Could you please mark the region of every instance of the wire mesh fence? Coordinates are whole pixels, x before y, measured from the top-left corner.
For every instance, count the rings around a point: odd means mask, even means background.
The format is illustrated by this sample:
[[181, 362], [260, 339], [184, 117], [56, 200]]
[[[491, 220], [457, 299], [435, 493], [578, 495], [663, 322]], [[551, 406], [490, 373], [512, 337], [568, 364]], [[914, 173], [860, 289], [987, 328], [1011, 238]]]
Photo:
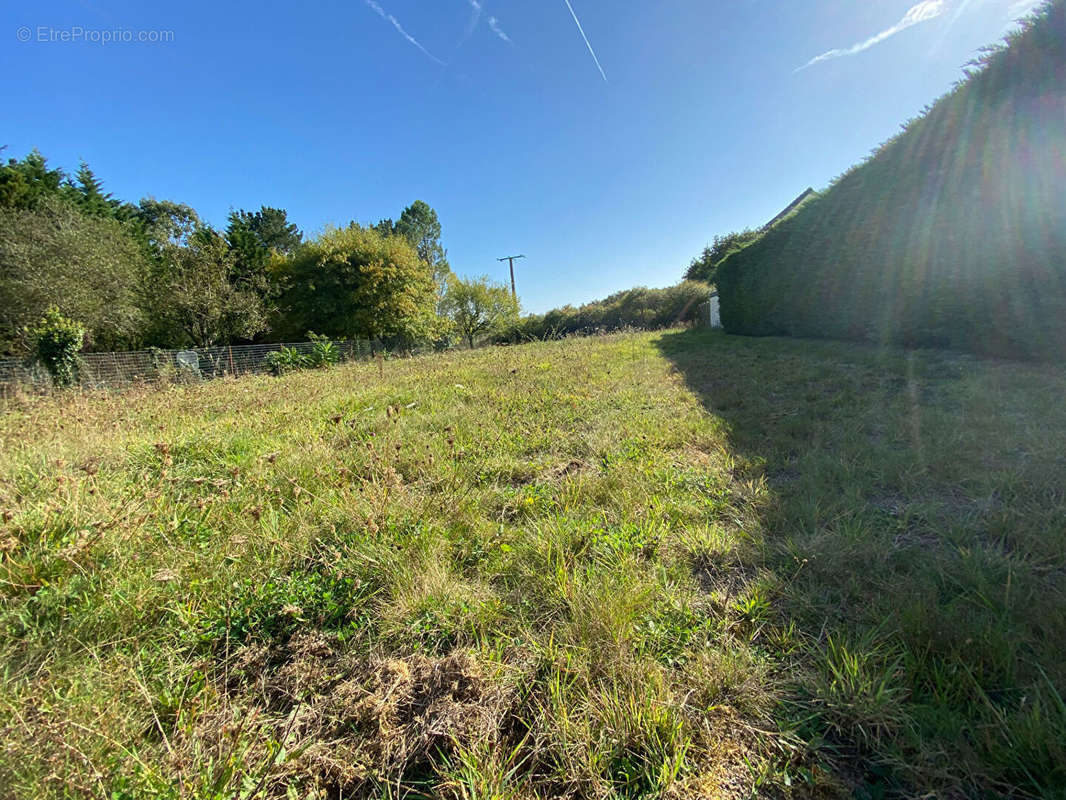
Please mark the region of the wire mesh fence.
[[[82, 354], [78, 377], [79, 385], [85, 388], [99, 388], [127, 385], [134, 382], [164, 379], [211, 379], [220, 377], [267, 373], [271, 371], [268, 355], [283, 348], [292, 348], [304, 355], [312, 353], [315, 344], [311, 342], [240, 345], [182, 350], [154, 349], [136, 351]], [[51, 379], [45, 368], [29, 359], [0, 358], [0, 392], [9, 392], [19, 385], [33, 389], [51, 388]], [[338, 340], [333, 342], [341, 362], [369, 358], [373, 352], [372, 342], [364, 340]]]

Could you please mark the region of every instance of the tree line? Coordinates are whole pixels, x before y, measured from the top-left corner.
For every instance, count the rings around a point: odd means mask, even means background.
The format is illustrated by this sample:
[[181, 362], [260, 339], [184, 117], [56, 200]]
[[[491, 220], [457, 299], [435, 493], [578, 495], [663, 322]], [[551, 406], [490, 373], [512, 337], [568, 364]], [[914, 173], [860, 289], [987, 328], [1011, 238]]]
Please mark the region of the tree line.
[[[577, 308], [566, 306], [543, 314], [520, 317], [518, 303], [508, 288], [485, 277], [462, 280], [451, 271], [436, 210], [420, 199], [403, 210], [397, 219], [385, 218], [376, 223], [327, 226], [318, 236], [306, 237], [280, 207], [232, 210], [223, 229], [214, 228], [185, 203], [146, 197], [135, 204], [114, 198], [86, 162], [72, 175], [51, 166], [37, 150], [0, 166], [0, 355], [67, 351], [117, 351], [157, 347], [170, 349], [306, 339], [310, 335], [373, 340], [394, 351], [425, 347], [474, 346], [480, 341], [519, 341], [633, 328], [654, 329], [695, 321], [708, 293], [707, 284], [690, 280], [666, 289], [634, 288]], [[707, 281], [714, 277], [692, 269], [692, 276]]]
[[705, 317], [710, 288], [705, 282], [686, 280], [676, 285], [657, 289], [638, 287], [614, 293], [606, 298], [576, 307], [568, 305], [540, 314], [529, 314], [499, 332], [496, 340], [516, 343], [524, 341], [554, 339], [574, 335], [590, 335], [631, 329], [654, 330], [693, 324]]
[[398, 219], [326, 228], [320, 235], [307, 239], [282, 208], [231, 211], [223, 230], [206, 223], [189, 204], [146, 197], [136, 204], [117, 200], [84, 161], [73, 175], [52, 167], [37, 150], [0, 166], [0, 355], [20, 354], [32, 348], [40, 320], [70, 320], [83, 332], [78, 341], [85, 350], [202, 347], [238, 343], [301, 340], [311, 331], [334, 338], [363, 338], [380, 341], [392, 349], [428, 344], [447, 345], [460, 339], [473, 346], [477, 339], [517, 320], [518, 305], [507, 289], [484, 278], [464, 281], [452, 273], [442, 241], [441, 225], [435, 210], [420, 199], [403, 210]]

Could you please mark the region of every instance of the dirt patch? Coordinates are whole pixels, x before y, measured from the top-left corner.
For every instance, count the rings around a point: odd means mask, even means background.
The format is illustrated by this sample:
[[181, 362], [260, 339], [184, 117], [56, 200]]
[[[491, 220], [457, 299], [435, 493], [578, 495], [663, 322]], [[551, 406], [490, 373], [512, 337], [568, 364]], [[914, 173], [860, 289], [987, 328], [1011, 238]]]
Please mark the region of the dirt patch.
[[544, 483], [558, 482], [569, 476], [578, 474], [589, 469], [590, 465], [586, 462], [578, 459], [571, 459], [567, 461], [556, 463], [528, 463], [517, 469], [502, 482], [514, 487], [521, 487]]
[[556, 465], [546, 471], [545, 476], [548, 480], [555, 481], [559, 481], [563, 479], [580, 473], [589, 469], [588, 463], [578, 459], [572, 459], [566, 462]]
[[495, 687], [490, 688], [473, 659], [460, 653], [437, 659], [416, 656], [405, 659], [389, 659], [370, 665], [367, 674], [341, 682], [330, 694], [309, 705], [297, 724], [300, 735], [316, 742], [305, 754], [308, 769], [327, 785], [351, 791], [368, 779], [403, 783], [406, 778], [430, 771], [440, 753], [452, 751], [456, 745], [471, 745], [476, 741], [494, 738], [499, 727], [501, 703]]
[[[515, 697], [512, 683], [491, 678], [471, 655], [460, 651], [441, 657], [414, 655], [402, 658], [367, 659], [347, 656], [342, 642], [325, 634], [316, 633], [295, 637], [281, 652], [252, 648], [238, 656], [236, 666], [245, 690], [258, 691], [288, 742], [289, 751], [301, 753], [288, 761], [275, 777], [283, 781], [287, 777], [326, 791], [329, 796], [348, 796], [372, 785], [410, 786], [433, 775], [441, 757], [479, 742], [496, 742]], [[254, 671], [265, 668], [256, 682]]]
[[693, 572], [703, 592], [709, 595], [719, 594], [726, 604], [743, 593], [748, 584], [758, 575], [755, 566], [747, 565], [734, 558], [724, 557], [719, 559], [708, 556], [701, 556], [694, 559], [692, 565]]

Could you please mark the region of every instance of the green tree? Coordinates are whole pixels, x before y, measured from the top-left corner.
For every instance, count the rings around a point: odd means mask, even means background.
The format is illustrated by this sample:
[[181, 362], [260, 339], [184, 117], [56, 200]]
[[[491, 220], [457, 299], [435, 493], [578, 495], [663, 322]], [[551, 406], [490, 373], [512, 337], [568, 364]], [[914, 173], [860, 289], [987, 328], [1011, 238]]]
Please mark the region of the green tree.
[[148, 249], [156, 256], [160, 255], [168, 245], [186, 245], [189, 240], [203, 225], [197, 212], [186, 204], [146, 197], [142, 199], [134, 211], [131, 221], [143, 239]]
[[231, 246], [235, 249], [254, 247], [264, 264], [268, 255], [273, 251], [288, 256], [292, 255], [301, 244], [303, 235], [295, 224], [290, 222], [284, 209], [262, 206], [257, 212], [251, 212], [244, 210], [234, 211], [229, 214], [226, 236]]
[[455, 329], [473, 349], [477, 337], [488, 334], [499, 333], [518, 319], [518, 305], [509, 288], [502, 284], [493, 283], [485, 276], [471, 280], [464, 280], [452, 276], [448, 282], [448, 288], [441, 302], [441, 312], [453, 325]]
[[230, 212], [226, 234], [227, 243], [234, 255], [236, 281], [239, 286], [253, 290], [266, 300], [273, 298], [278, 291], [271, 267], [272, 258], [278, 257], [287, 258], [294, 254], [302, 242], [302, 234], [296, 225], [289, 222], [285, 210], [263, 206], [259, 211], [253, 212], [242, 210]]
[[[375, 225], [370, 227], [382, 234], [387, 236], [396, 235], [396, 226], [394, 221], [390, 218], [384, 218]], [[354, 220], [351, 224], [355, 225]]]
[[432, 336], [436, 325], [433, 276], [429, 267], [404, 237], [384, 235], [376, 229], [353, 224], [343, 229], [330, 228], [317, 238], [306, 243], [283, 267], [288, 288], [281, 301], [288, 335], [299, 335], [312, 328], [331, 337], [363, 337], [374, 339], [423, 340]]
[[8, 163], [0, 168], [0, 208], [32, 209], [45, 199], [61, 196], [66, 176], [61, 169], [50, 169], [44, 156], [35, 149], [21, 160], [9, 159]]
[[104, 192], [102, 183], [85, 161], [82, 161], [75, 176], [69, 187], [73, 192], [75, 202], [87, 215], [103, 217], [114, 217], [120, 203], [114, 199], [111, 193]]
[[144, 318], [140, 306], [140, 289], [149, 265], [140, 246], [123, 224], [111, 219], [87, 216], [74, 206], [55, 196], [43, 199], [33, 208], [0, 208], [0, 352], [17, 352], [20, 347], [20, 331], [42, 317], [50, 306], [57, 305], [62, 312], [77, 319], [86, 326], [86, 345], [92, 349], [123, 348], [136, 345]]
[[266, 315], [261, 298], [254, 291], [240, 286], [235, 279], [236, 267], [234, 256], [224, 237], [209, 227], [201, 227], [191, 234], [183, 245], [172, 240], [161, 246], [149, 286], [154, 306], [153, 319], [157, 321], [153, 343], [173, 345], [191, 344], [201, 347], [208, 347], [237, 339], [250, 339], [266, 329]]
[[[447, 252], [441, 243], [442, 229], [438, 216], [434, 209], [422, 200], [416, 200], [402, 212], [400, 218], [392, 227], [392, 232], [406, 239], [416, 250], [420, 259], [432, 268], [439, 300], [446, 291], [448, 280], [452, 273], [447, 257]], [[383, 220], [378, 227], [391, 224], [391, 220]]]

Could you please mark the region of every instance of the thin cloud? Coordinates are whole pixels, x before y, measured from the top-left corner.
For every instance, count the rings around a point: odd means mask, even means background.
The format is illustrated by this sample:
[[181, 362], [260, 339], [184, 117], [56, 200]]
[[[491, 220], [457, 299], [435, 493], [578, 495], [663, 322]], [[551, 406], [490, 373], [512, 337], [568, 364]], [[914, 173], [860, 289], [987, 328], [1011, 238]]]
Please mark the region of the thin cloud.
[[963, 14], [967, 11], [973, 0], [961, 0], [961, 1], [953, 14], [950, 21], [950, 25], [953, 26]]
[[421, 43], [405, 30], [401, 24], [393, 15], [389, 14], [383, 9], [381, 5], [374, 0], [365, 0], [366, 4], [381, 17], [391, 23], [396, 30], [411, 44], [421, 51], [425, 55], [433, 61], [442, 66], [447, 66], [447, 64], [427, 50]]
[[591, 44], [569, 0], [564, 0], [577, 26], [594, 61], [596, 66], [600, 73], [605, 83], [609, 81]]
[[469, 21], [463, 34], [456, 46], [453, 55], [459, 52], [474, 33], [479, 23], [483, 9], [483, 4], [478, 0], [467, 0], [472, 12]]
[[506, 43], [511, 43], [511, 40], [507, 33], [500, 28], [497, 17], [491, 16], [488, 20], [488, 25], [494, 34]]
[[794, 70], [797, 72], [827, 60], [854, 55], [869, 49], [908, 28], [934, 19], [941, 16], [947, 9], [947, 0], [923, 0], [909, 9], [903, 18], [896, 24], [865, 40], [850, 47], [830, 50], [812, 59], [804, 65]]
[[[482, 16], [484, 9], [484, 4], [483, 0], [466, 0], [472, 11], [472, 15], [462, 38], [459, 44], [460, 48], [472, 36], [478, 25]], [[494, 16], [490, 16], [487, 21], [488, 26], [495, 35], [503, 41], [507, 43], [513, 43], [508, 34], [500, 26], [498, 18]]]

